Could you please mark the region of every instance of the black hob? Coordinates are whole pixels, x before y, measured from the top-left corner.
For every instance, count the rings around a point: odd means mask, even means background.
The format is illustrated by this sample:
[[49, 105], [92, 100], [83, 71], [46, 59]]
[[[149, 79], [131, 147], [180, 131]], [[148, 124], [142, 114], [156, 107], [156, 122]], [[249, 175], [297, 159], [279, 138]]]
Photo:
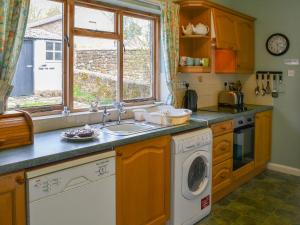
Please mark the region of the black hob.
[[198, 109], [201, 111], [216, 112], [229, 113], [234, 114], [249, 111], [253, 109], [250, 106], [246, 105], [243, 106], [215, 106], [205, 107]]

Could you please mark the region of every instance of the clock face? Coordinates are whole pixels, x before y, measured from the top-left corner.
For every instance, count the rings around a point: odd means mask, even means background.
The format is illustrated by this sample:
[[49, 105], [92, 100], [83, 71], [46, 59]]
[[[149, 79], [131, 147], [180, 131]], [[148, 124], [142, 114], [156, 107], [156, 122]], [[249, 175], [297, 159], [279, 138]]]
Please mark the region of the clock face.
[[269, 53], [276, 56], [282, 55], [287, 52], [287, 51], [289, 47], [289, 42], [288, 38], [285, 35], [278, 33], [271, 35], [268, 39], [266, 43], [266, 47]]

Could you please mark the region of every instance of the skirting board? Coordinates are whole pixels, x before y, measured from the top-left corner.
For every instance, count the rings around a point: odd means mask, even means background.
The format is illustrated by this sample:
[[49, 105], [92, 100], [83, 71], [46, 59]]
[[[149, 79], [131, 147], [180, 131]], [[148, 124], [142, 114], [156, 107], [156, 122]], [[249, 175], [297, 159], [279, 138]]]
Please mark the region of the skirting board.
[[268, 169], [271, 170], [284, 173], [287, 174], [298, 176], [300, 176], [300, 169], [296, 168], [283, 165], [274, 163], [268, 163], [267, 166]]

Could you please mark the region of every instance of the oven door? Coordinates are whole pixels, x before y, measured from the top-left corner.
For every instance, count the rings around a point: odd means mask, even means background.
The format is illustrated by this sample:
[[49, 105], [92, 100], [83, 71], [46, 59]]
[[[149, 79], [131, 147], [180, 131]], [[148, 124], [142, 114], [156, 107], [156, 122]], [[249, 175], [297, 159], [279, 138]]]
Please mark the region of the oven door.
[[240, 168], [250, 162], [254, 160], [254, 124], [250, 124], [250, 125], [243, 126], [235, 129], [234, 132], [234, 140], [233, 159], [233, 170], [239, 169]]

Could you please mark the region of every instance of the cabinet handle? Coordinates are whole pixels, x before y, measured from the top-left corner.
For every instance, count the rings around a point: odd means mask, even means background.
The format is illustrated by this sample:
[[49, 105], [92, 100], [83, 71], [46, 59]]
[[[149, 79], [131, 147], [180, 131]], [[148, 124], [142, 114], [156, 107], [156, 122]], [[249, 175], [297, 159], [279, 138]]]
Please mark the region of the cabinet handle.
[[224, 126], [221, 127], [222, 130], [226, 130], [227, 128]]
[[25, 183], [25, 179], [23, 178], [18, 176], [18, 178], [17, 176], [15, 180], [18, 185], [23, 185]]

